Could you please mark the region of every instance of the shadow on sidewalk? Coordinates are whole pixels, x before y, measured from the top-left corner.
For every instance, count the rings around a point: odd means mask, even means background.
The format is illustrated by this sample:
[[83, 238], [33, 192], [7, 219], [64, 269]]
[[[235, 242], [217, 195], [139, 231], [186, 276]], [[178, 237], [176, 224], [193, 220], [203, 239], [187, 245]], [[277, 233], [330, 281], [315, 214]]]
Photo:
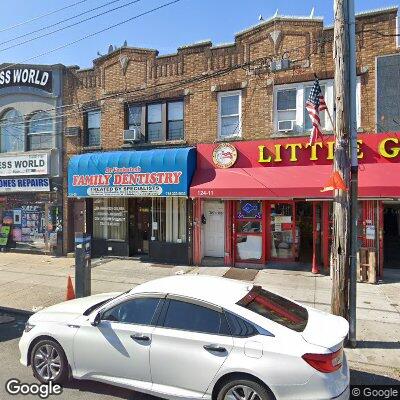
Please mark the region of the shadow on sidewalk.
[[351, 385], [400, 385], [400, 380], [390, 377], [373, 373], [351, 369], [350, 372], [350, 379]]
[[357, 344], [357, 348], [368, 349], [400, 349], [400, 342], [395, 342], [375, 341], [358, 341]]
[[81, 392], [89, 392], [102, 395], [113, 395], [116, 399], [129, 400], [161, 400], [158, 398], [153, 396], [142, 394], [138, 392], [133, 391], [97, 382], [84, 380], [73, 380], [68, 383], [62, 386], [71, 390], [75, 390]]

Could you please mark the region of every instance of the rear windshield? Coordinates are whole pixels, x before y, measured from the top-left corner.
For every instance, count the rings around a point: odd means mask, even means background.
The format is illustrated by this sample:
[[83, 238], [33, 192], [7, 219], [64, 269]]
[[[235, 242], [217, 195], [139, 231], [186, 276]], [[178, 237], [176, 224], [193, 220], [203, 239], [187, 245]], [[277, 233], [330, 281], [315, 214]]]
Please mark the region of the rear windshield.
[[304, 331], [308, 320], [308, 313], [305, 308], [291, 301], [280, 296], [265, 290], [260, 287], [254, 287], [243, 299], [238, 302], [239, 305], [292, 330], [299, 332]]

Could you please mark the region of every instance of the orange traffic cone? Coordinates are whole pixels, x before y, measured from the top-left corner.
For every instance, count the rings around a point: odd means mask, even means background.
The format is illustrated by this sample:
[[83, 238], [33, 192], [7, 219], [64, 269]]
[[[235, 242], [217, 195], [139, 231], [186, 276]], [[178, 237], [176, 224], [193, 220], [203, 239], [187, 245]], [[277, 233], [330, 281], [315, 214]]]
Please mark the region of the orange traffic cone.
[[73, 286], [72, 281], [70, 276], [68, 276], [67, 287], [66, 300], [71, 300], [76, 298]]
[[315, 274], [319, 274], [319, 268], [316, 260], [316, 256], [315, 252], [314, 252], [312, 260], [312, 273]]

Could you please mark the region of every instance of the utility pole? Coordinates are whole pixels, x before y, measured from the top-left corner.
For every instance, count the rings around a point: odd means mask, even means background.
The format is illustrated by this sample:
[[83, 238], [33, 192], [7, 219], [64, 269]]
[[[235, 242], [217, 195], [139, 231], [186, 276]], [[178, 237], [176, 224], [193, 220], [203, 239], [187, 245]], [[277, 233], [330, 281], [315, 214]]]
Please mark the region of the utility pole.
[[354, 0], [347, 0], [348, 6], [349, 49], [350, 55], [350, 66], [349, 70], [350, 74], [349, 81], [350, 91], [349, 95], [350, 117], [350, 154], [351, 162], [350, 191], [351, 209], [350, 213], [351, 217], [351, 225], [350, 230], [351, 234], [350, 253], [350, 279], [349, 302], [349, 341], [352, 348], [356, 347], [356, 306], [357, 274], [358, 228], [357, 230], [358, 218], [358, 169], [357, 146], [357, 130], [356, 95], [356, 44], [355, 23]]
[[[349, 187], [350, 179], [349, 139], [350, 125], [349, 110], [350, 100], [349, 96], [350, 88], [349, 80], [350, 70], [350, 61], [348, 19], [348, 0], [334, 0], [334, 39], [333, 54], [335, 66], [335, 94], [336, 116], [334, 168], [342, 177], [347, 187]], [[349, 280], [350, 220], [350, 199], [349, 192], [335, 189], [333, 207], [333, 240], [331, 252], [332, 268], [332, 284], [331, 307], [332, 313], [348, 319]]]

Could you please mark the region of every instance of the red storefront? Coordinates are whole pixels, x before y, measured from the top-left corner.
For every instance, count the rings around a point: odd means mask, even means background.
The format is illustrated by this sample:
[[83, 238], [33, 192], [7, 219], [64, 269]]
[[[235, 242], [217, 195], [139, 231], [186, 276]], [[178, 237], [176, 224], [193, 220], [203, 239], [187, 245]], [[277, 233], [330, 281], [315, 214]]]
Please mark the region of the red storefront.
[[[333, 137], [328, 136], [325, 141], [310, 147], [306, 137], [301, 137], [215, 144], [201, 144], [197, 146], [197, 169], [191, 185], [190, 195], [194, 200], [194, 263], [201, 264], [208, 258], [223, 258], [226, 266], [247, 266], [254, 264], [263, 268], [274, 262], [311, 264], [313, 256], [320, 268], [328, 269], [332, 227], [332, 192], [320, 192], [331, 175], [334, 144]], [[396, 133], [384, 134], [360, 134], [358, 155], [360, 164], [359, 181], [359, 239], [360, 247], [374, 253], [377, 275], [383, 277], [383, 268], [400, 268], [400, 144]]]

